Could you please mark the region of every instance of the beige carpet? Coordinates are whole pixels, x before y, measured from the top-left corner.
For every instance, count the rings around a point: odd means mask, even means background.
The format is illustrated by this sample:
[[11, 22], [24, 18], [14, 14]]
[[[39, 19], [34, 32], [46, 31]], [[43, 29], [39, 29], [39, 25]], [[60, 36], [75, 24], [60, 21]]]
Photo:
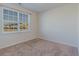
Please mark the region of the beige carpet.
[[78, 55], [78, 51], [77, 48], [65, 45], [52, 42], [40, 39], [33, 39], [35, 40], [30, 40], [30, 41], [18, 44], [10, 47], [6, 48], [0, 50], [0, 55], [3, 56], [77, 56]]

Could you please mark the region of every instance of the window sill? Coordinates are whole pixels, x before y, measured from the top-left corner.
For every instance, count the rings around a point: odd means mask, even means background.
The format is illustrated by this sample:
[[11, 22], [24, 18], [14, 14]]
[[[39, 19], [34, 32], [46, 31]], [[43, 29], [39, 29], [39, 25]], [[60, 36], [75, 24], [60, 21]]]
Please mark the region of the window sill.
[[20, 33], [27, 32], [31, 32], [31, 30], [23, 30], [25, 31], [20, 31], [8, 32], [1, 32], [5, 34], [12, 33]]

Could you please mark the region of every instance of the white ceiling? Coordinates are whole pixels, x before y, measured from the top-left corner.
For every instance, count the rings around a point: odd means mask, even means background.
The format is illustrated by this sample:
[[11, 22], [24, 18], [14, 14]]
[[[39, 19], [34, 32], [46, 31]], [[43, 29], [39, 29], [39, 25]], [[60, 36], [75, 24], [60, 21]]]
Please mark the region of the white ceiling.
[[67, 3], [63, 4], [65, 3], [19, 3], [20, 6], [21, 4], [21, 6], [29, 9], [36, 12], [41, 12], [46, 11], [50, 9], [51, 9], [65, 5]]

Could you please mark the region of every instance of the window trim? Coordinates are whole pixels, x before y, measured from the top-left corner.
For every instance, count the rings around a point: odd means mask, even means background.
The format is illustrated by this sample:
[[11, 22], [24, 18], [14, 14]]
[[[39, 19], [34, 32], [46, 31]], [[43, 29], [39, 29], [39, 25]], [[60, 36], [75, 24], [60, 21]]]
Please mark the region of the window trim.
[[[19, 11], [14, 9], [3, 7], [2, 8], [2, 33], [14, 33], [23, 32], [27, 32], [31, 31], [31, 23], [30, 14], [26, 13], [23, 11]], [[18, 24], [18, 31], [6, 32], [4, 30], [4, 21], [3, 16], [4, 18], [3, 13], [3, 11], [4, 9], [9, 10], [16, 12], [17, 12], [18, 16], [17, 22]], [[28, 15], [28, 29], [26, 29], [22, 31], [21, 32], [19, 27], [20, 25], [19, 21], [20, 23], [19, 18], [19, 13], [21, 13], [27, 15]]]

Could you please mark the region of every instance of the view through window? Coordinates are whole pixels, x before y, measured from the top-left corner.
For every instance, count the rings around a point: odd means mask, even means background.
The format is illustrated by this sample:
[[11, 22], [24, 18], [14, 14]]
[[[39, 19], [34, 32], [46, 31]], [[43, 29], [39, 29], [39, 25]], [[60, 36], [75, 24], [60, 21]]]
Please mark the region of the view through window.
[[20, 31], [24, 31], [28, 30], [28, 23], [29, 25], [28, 20], [30, 20], [28, 14], [23, 13], [10, 10], [7, 9], [3, 9], [3, 31], [6, 32], [13, 32], [17, 31], [15, 32]]

